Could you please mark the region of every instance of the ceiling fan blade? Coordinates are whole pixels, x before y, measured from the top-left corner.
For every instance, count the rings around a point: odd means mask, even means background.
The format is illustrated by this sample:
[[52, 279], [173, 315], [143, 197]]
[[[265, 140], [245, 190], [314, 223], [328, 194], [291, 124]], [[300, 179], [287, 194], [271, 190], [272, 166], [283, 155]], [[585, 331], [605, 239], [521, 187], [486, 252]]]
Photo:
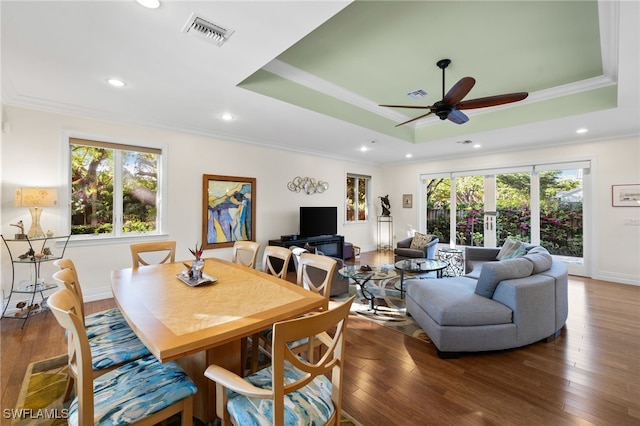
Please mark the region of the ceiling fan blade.
[[455, 108], [460, 110], [465, 109], [470, 109], [481, 108], [500, 105], [519, 101], [527, 98], [528, 94], [527, 92], [517, 92], [519, 93], [514, 93], [499, 95], [492, 96], [480, 98], [459, 102], [455, 107]]
[[462, 124], [466, 123], [469, 119], [467, 115], [460, 111], [454, 108], [452, 108], [452, 109], [447, 117], [447, 119], [457, 124]]
[[447, 93], [443, 98], [443, 102], [448, 105], [453, 106], [459, 103], [469, 92], [475, 84], [475, 79], [471, 77], [464, 77], [455, 84]]
[[433, 111], [431, 111], [427, 113], [409, 120], [395, 125], [395, 127], [398, 127], [402, 125], [407, 124], [414, 121], [418, 120], [427, 116], [433, 113]]
[[377, 105], [381, 107], [401, 108], [423, 109], [429, 109], [433, 107], [431, 106], [417, 106], [399, 105]]

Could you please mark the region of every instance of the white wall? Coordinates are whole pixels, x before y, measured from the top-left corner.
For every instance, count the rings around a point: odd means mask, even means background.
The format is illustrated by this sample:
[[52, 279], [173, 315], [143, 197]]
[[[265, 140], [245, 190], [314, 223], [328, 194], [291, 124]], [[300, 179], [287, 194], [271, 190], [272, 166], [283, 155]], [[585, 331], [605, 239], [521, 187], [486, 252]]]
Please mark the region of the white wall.
[[[1, 170], [2, 183], [0, 227], [2, 234], [12, 236], [18, 230], [8, 225], [22, 219], [27, 226], [32, 222], [26, 209], [13, 207], [13, 197], [16, 188], [25, 186], [64, 187], [66, 178], [62, 178], [63, 135], [73, 132], [119, 142], [154, 142], [168, 146], [168, 238], [177, 240], [177, 259], [189, 259], [188, 249], [201, 240], [202, 174], [256, 177], [256, 239], [264, 247], [270, 239], [277, 239], [282, 235], [298, 233], [298, 206], [338, 206], [339, 218], [344, 217], [345, 179], [347, 172], [368, 174], [372, 176], [374, 190], [382, 178], [380, 168], [252, 145], [228, 142], [208, 137], [99, 121], [12, 107], [4, 107], [3, 122], [10, 124], [10, 131], [2, 135]], [[70, 245], [65, 255], [76, 263], [87, 301], [110, 296], [110, 271], [131, 266], [129, 247], [130, 240], [122, 243], [102, 245]], [[366, 250], [375, 248], [375, 223], [346, 225], [339, 219], [337, 231], [350, 241]], [[296, 176], [306, 176], [327, 181], [330, 189], [321, 194], [308, 195], [289, 191], [286, 184]], [[51, 229], [57, 233], [65, 233], [59, 224], [60, 216], [67, 214], [65, 207], [44, 209], [41, 222], [44, 230]], [[4, 247], [2, 253], [2, 288], [7, 295], [11, 280], [11, 266]], [[208, 250], [204, 256], [231, 259], [231, 248]], [[56, 269], [50, 264], [43, 264], [42, 277], [49, 277]], [[18, 266], [19, 279], [29, 278], [25, 266]]]
[[[419, 205], [419, 174], [434, 173], [456, 170], [466, 170], [561, 161], [592, 160], [591, 181], [592, 211], [585, 211], [585, 219], [591, 222], [591, 228], [585, 231], [585, 243], [591, 265], [589, 275], [593, 278], [623, 283], [640, 285], [640, 226], [625, 224], [629, 218], [640, 222], [640, 207], [612, 207], [612, 184], [640, 184], [640, 137], [633, 137], [624, 139], [582, 143], [557, 147], [488, 155], [482, 155], [479, 150], [477, 156], [411, 164], [384, 169], [384, 190], [389, 192], [394, 220], [395, 240], [404, 238], [410, 228], [425, 230], [419, 223], [419, 211], [425, 207]], [[413, 209], [402, 208], [402, 194], [413, 194]]]

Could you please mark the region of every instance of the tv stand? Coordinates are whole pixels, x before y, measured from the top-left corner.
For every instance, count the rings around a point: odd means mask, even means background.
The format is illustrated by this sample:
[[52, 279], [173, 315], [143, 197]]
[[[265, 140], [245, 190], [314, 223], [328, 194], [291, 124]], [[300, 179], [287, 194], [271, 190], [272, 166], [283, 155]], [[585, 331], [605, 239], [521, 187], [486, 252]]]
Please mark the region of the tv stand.
[[280, 239], [267, 241], [269, 245], [284, 247], [288, 248], [292, 246], [304, 247], [307, 244], [315, 248], [323, 253], [327, 256], [338, 258], [344, 260], [344, 236], [338, 235], [324, 235], [322, 236], [308, 237], [291, 240], [283, 241]]

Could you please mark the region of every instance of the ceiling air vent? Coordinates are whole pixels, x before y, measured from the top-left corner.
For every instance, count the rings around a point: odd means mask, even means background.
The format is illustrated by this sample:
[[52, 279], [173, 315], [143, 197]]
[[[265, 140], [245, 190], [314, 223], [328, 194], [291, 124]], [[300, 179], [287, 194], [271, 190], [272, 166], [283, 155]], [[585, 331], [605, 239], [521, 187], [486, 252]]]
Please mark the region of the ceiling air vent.
[[207, 19], [198, 16], [197, 14], [193, 13], [185, 25], [182, 31], [184, 33], [191, 34], [220, 46], [225, 43], [230, 36], [234, 33], [234, 30], [226, 28]]
[[413, 99], [419, 99], [427, 95], [427, 92], [422, 89], [420, 89], [407, 93], [407, 97], [408, 96]]

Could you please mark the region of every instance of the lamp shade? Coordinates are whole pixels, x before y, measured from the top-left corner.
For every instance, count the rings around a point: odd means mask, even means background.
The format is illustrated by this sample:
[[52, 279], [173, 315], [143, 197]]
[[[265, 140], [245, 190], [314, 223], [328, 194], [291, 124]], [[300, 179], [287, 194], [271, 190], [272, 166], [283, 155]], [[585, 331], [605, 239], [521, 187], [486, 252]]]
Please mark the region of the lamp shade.
[[32, 188], [17, 188], [13, 205], [23, 207], [53, 207], [57, 206], [57, 190], [53, 188]]

